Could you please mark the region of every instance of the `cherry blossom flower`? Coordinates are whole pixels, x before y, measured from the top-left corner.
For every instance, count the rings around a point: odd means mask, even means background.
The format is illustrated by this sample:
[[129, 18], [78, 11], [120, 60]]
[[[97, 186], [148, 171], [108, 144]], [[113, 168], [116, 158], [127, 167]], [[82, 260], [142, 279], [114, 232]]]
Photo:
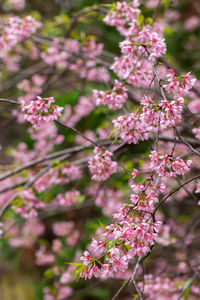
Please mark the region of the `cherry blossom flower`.
[[67, 192], [63, 194], [58, 194], [57, 198], [55, 200], [55, 205], [59, 204], [60, 205], [66, 207], [77, 204], [77, 203], [81, 196], [80, 192], [75, 190], [73, 190], [68, 192]]
[[45, 123], [53, 121], [58, 119], [59, 116], [61, 116], [61, 113], [63, 109], [64, 108], [51, 104], [55, 102], [54, 98], [52, 97], [46, 98], [42, 98], [38, 96], [36, 100], [26, 103], [23, 101], [21, 102], [22, 110], [24, 113], [24, 118], [32, 124], [34, 128], [38, 128]]
[[11, 3], [12, 8], [16, 10], [20, 10], [24, 9], [26, 5], [26, 1], [24, 0], [9, 0], [10, 5]]
[[52, 46], [50, 46], [47, 50], [47, 51], [42, 53], [41, 56], [45, 63], [50, 65], [54, 65], [58, 68], [66, 68], [68, 63], [68, 61], [72, 54], [75, 54], [79, 52], [80, 48], [80, 46], [77, 40], [69, 39], [65, 40], [64, 42], [57, 38], [53, 40]]
[[34, 262], [38, 265], [43, 266], [48, 265], [54, 263], [55, 259], [55, 258], [54, 254], [50, 252], [50, 251], [45, 248], [47, 247], [43, 245], [36, 251], [35, 256], [36, 254], [36, 262]]
[[137, 144], [139, 140], [143, 141], [148, 139], [148, 127], [143, 121], [140, 114], [131, 113], [130, 115], [126, 116], [119, 116], [117, 120], [113, 120], [114, 127], [120, 135], [121, 138], [129, 143], [132, 143]]
[[91, 173], [92, 177], [92, 179], [98, 181], [102, 181], [108, 179], [110, 175], [116, 172], [117, 164], [118, 163], [111, 160], [112, 153], [107, 150], [104, 153], [101, 148], [97, 147], [95, 147], [94, 150], [94, 157], [90, 159], [88, 163], [89, 165], [89, 169]]
[[157, 132], [158, 126], [162, 129], [173, 126], [181, 120], [181, 113], [183, 109], [182, 104], [184, 99], [180, 98], [176, 100], [170, 102], [166, 100], [162, 100], [159, 104], [154, 103], [150, 97], [144, 96], [141, 100], [141, 104], [142, 106], [139, 112], [135, 113], [132, 113], [128, 115], [118, 117], [118, 119], [113, 121], [114, 127], [121, 138], [129, 143], [137, 144], [141, 140], [143, 141], [148, 139], [150, 133]]
[[152, 151], [150, 155], [151, 161], [151, 163], [150, 168], [157, 173], [158, 176], [164, 176], [169, 177], [173, 176], [175, 177], [178, 175], [183, 175], [189, 171], [191, 166], [192, 162], [191, 160], [184, 161], [184, 160], [178, 157], [174, 158], [169, 155], [163, 153], [159, 153], [155, 151]]
[[[139, 52], [137, 53], [142, 54], [149, 57], [150, 60], [154, 61], [155, 59], [160, 57], [164, 55], [166, 51], [166, 46], [165, 41], [161, 34], [155, 30], [149, 25], [145, 25], [142, 30], [138, 32], [138, 36], [137, 34], [136, 37], [130, 39], [128, 43], [129, 43], [130, 51], [134, 51], [130, 49], [132, 48]], [[124, 53], [125, 49], [124, 48], [124, 44], [122, 43], [121, 45], [122, 53], [127, 54], [129, 53]], [[125, 39], [125, 43], [127, 43], [126, 41]]]
[[104, 92], [104, 91], [93, 90], [93, 95], [96, 100], [96, 104], [99, 105], [108, 105], [109, 108], [115, 110], [121, 108], [126, 100], [128, 96], [127, 95], [127, 90], [125, 86], [121, 83], [119, 81], [115, 80], [113, 90]]
[[53, 224], [53, 231], [55, 235], [60, 236], [65, 236], [70, 233], [74, 226], [73, 222], [68, 222], [64, 221], [62, 222], [58, 222]]
[[192, 131], [195, 136], [195, 138], [200, 139], [200, 128], [193, 128]]
[[175, 97], [180, 97], [186, 96], [194, 85], [196, 81], [196, 79], [191, 75], [189, 74], [192, 72], [190, 72], [185, 75], [176, 75], [175, 71], [172, 68], [167, 75], [168, 81], [168, 83], [162, 86], [166, 89], [166, 91], [169, 93], [173, 93]]
[[137, 0], [135, 0], [131, 2], [130, 5], [126, 2], [124, 1], [120, 2], [116, 2], [116, 5], [115, 10], [114, 10], [107, 14], [104, 20], [105, 23], [111, 26], [116, 26], [120, 33], [122, 34], [126, 34], [127, 30], [127, 23], [131, 23], [133, 21], [131, 20], [137, 19], [138, 15], [140, 14], [140, 10], [138, 8], [139, 4]]
[[45, 203], [39, 200], [35, 195], [32, 189], [28, 188], [30, 189], [23, 190], [20, 194], [20, 197], [22, 201], [22, 205], [20, 206], [14, 206], [15, 211], [21, 215], [22, 217], [26, 219], [32, 217], [36, 217], [38, 213], [37, 214], [37, 209], [43, 209], [46, 207]]

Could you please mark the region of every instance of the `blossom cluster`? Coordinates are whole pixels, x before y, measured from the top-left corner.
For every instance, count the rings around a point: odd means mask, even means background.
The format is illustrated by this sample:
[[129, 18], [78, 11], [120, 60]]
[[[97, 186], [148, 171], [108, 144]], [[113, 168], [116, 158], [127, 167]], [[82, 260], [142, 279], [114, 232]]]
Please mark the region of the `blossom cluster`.
[[82, 96], [81, 96], [78, 101], [76, 105], [73, 108], [73, 112], [70, 105], [66, 105], [65, 108], [62, 118], [62, 122], [67, 125], [70, 126], [74, 126], [84, 117], [85, 117], [91, 113], [95, 107], [95, 104], [94, 97], [88, 96], [90, 97]]
[[[23, 19], [13, 16], [9, 19], [0, 36], [1, 59], [8, 68], [16, 69], [23, 53], [25, 64], [27, 57], [27, 49], [31, 50], [30, 59], [41, 60], [41, 74], [36, 74], [31, 62], [30, 75], [17, 84], [21, 106], [21, 112], [13, 111], [19, 122], [29, 121], [33, 126], [27, 130], [32, 140], [30, 144], [21, 143], [10, 152], [15, 165], [13, 176], [5, 181], [5, 193], [0, 192], [0, 204], [1, 208], [13, 197], [12, 208], [17, 216], [22, 216], [24, 224], [22, 228], [8, 220], [4, 227], [0, 222], [0, 237], [8, 227], [8, 244], [13, 247], [35, 248], [35, 263], [42, 268], [50, 267], [45, 274], [52, 276], [51, 288], [45, 286], [44, 291], [44, 300], [64, 300], [73, 294], [71, 286], [66, 286], [76, 277], [87, 279], [94, 277], [104, 279], [111, 277], [126, 279], [130, 271], [127, 267], [137, 258], [142, 259], [150, 253], [156, 242], [162, 247], [173, 244], [178, 259], [183, 257], [177, 245], [176, 230], [183, 241], [184, 247], [188, 246], [193, 238], [193, 232], [185, 238], [185, 228], [179, 228], [171, 218], [166, 222], [165, 215], [158, 209], [168, 197], [172, 204], [174, 192], [169, 190], [179, 181], [179, 176], [185, 176], [190, 170], [193, 161], [183, 158], [189, 154], [188, 147], [192, 152], [198, 153], [193, 147], [181, 138], [184, 127], [184, 96], [195, 97], [187, 106], [188, 121], [195, 114], [195, 127], [189, 129], [200, 140], [199, 115], [200, 109], [199, 98], [193, 95], [196, 81], [190, 72], [185, 75], [179, 75], [173, 70], [168, 70], [167, 64], [160, 65], [160, 59], [167, 51], [162, 27], [152, 19], [143, 17], [138, 0], [116, 2], [103, 20], [109, 26], [115, 26], [124, 39], [118, 44], [122, 55], [115, 58], [110, 66], [110, 61], [113, 57], [92, 36], [75, 39], [76, 32], [72, 32], [61, 38], [58, 33], [56, 38], [35, 37], [37, 42], [30, 38], [42, 24], [29, 16]], [[74, 211], [82, 210], [82, 202], [87, 201], [88, 196], [92, 198], [87, 203], [101, 207], [103, 215], [110, 218], [109, 225], [98, 227], [95, 236], [82, 254], [77, 251], [74, 264], [66, 269], [61, 264], [63, 257], [68, 255], [67, 246], [73, 248], [80, 242], [85, 244], [83, 222], [76, 219]], [[169, 279], [164, 273], [163, 277], [150, 275], [144, 276], [144, 281], [138, 283], [138, 287], [147, 299], [177, 299], [181, 291], [179, 281]], [[37, 96], [42, 94], [51, 81], [51, 76], [54, 70], [67, 84], [63, 88], [67, 93], [71, 83], [80, 89], [79, 99], [66, 99], [69, 104], [77, 101], [75, 105], [67, 104], [64, 108], [57, 106], [53, 97], [45, 98]], [[103, 109], [93, 110], [99, 105], [107, 105], [112, 112], [107, 117], [114, 116], [112, 134], [116, 135], [114, 142], [109, 140], [110, 126], [103, 116], [101, 120], [102, 127], [95, 130], [83, 126], [85, 119], [92, 111], [94, 116], [99, 113], [105, 114]], [[196, 180], [188, 187], [178, 188], [175, 200], [178, 208], [180, 200], [185, 197], [192, 198], [197, 206], [200, 189], [200, 180]], [[45, 222], [39, 221], [38, 213], [42, 210], [49, 212], [62, 212], [61, 220], [56, 217], [51, 225], [48, 220], [48, 233], [51, 237], [47, 244], [42, 242], [45, 231]], [[58, 131], [55, 121], [60, 117], [64, 125], [75, 128], [66, 140]], [[145, 158], [142, 162], [138, 157], [137, 147], [128, 144], [149, 140], [148, 147], [141, 145]], [[24, 7], [25, 0], [9, 0], [17, 10]], [[32, 169], [27, 167], [32, 160], [37, 160], [38, 156], [41, 160]], [[87, 163], [92, 181], [84, 188], [84, 179], [88, 180]], [[108, 65], [118, 78], [112, 81], [108, 69]], [[70, 149], [57, 150], [53, 147], [62, 144]], [[15, 188], [25, 183], [25, 188], [15, 194]], [[121, 160], [119, 165], [123, 170], [123, 179], [121, 179], [117, 159]], [[92, 145], [96, 145], [93, 154], [84, 154], [90, 151]], [[44, 47], [37, 46], [40, 41], [49, 44]], [[191, 290], [199, 295], [199, 290], [192, 285]], [[195, 168], [199, 168], [199, 161], [194, 157]], [[61, 32], [62, 20], [55, 32]], [[63, 153], [68, 153], [67, 161], [63, 161]], [[119, 108], [123, 109], [127, 115], [121, 115]], [[95, 89], [91, 95], [87, 95], [93, 88], [95, 83]], [[119, 146], [113, 145], [119, 137]], [[119, 172], [106, 182], [110, 175]], [[74, 131], [81, 132], [74, 138]], [[124, 181], [130, 186], [124, 188]], [[51, 157], [56, 157], [55, 164]], [[125, 156], [126, 163], [121, 162]], [[52, 156], [48, 154], [55, 150]], [[21, 169], [27, 172], [17, 172]], [[109, 59], [104, 61], [107, 54]], [[106, 90], [102, 87], [105, 82]], [[84, 85], [89, 80], [88, 86]]]
[[47, 51], [42, 53], [41, 56], [45, 63], [50, 65], [54, 65], [59, 68], [64, 68], [67, 66], [68, 60], [71, 56], [72, 54], [76, 54], [79, 52], [80, 48], [78, 41], [76, 40], [69, 39], [64, 42], [64, 44], [61, 40], [57, 39], [54, 39], [51, 46], [47, 49]]
[[178, 175], [183, 175], [189, 171], [193, 160], [189, 160], [185, 161], [182, 159], [178, 157], [174, 158], [171, 156], [167, 154], [163, 153], [159, 153], [155, 151], [152, 151], [150, 155], [151, 161], [151, 163], [150, 168], [157, 173], [158, 176], [162, 176], [169, 177], [173, 176], [175, 177]]
[[26, 103], [23, 101], [21, 102], [22, 110], [24, 113], [24, 118], [32, 124], [34, 128], [38, 128], [42, 125], [48, 122], [50, 122], [58, 119], [59, 116], [61, 116], [61, 113], [63, 109], [64, 108], [51, 104], [55, 102], [54, 98], [52, 97], [46, 98], [42, 98], [38, 96], [37, 99]]
[[1, 45], [3, 50], [7, 49], [11, 49], [15, 44], [22, 41], [28, 37], [32, 34], [36, 32], [37, 29], [41, 27], [41, 23], [37, 21], [32, 17], [31, 16], [27, 16], [23, 19], [17, 16], [12, 16], [14, 17], [9, 18], [9, 22], [7, 26], [4, 29], [4, 31], [0, 38]]
[[[138, 0], [134, 0], [129, 4], [125, 1], [120, 2], [116, 2], [116, 4], [115, 9], [108, 13], [104, 19], [104, 22], [108, 25], [117, 27], [117, 28], [121, 34], [126, 34], [127, 32], [127, 27], [129, 27], [132, 22], [136, 20], [140, 13], [139, 4]], [[129, 26], [126, 25], [128, 24]]]
[[28, 130], [31, 136], [32, 140], [34, 140], [34, 148], [36, 153], [40, 153], [40, 155], [44, 155], [52, 150], [55, 144], [57, 145], [61, 144], [64, 140], [64, 136], [59, 134], [56, 126], [54, 123], [45, 123], [38, 128], [37, 129], [32, 127]]
[[128, 96], [127, 95], [127, 88], [121, 83], [117, 80], [115, 80], [113, 90], [111, 91], [103, 91], [93, 90], [93, 95], [96, 100], [96, 104], [99, 105], [108, 105], [109, 108], [115, 110], [121, 108], [126, 100]]
[[114, 8], [104, 19], [106, 23], [112, 26], [116, 26], [120, 33], [125, 36], [125, 40], [120, 43], [122, 55], [121, 57], [116, 57], [114, 62], [110, 68], [118, 75], [120, 79], [125, 79], [129, 83], [133, 85], [145, 87], [149, 85], [153, 77], [152, 62], [161, 57], [166, 51], [166, 45], [164, 40], [161, 26], [156, 23], [152, 25], [148, 24], [143, 24], [144, 20], [140, 18], [142, 16], [138, 1], [133, 1], [130, 3], [124, 2], [117, 2]]
[[35, 196], [35, 194], [31, 188], [24, 190], [20, 193], [20, 197], [19, 200], [21, 205], [14, 205], [14, 207], [15, 211], [21, 215], [22, 217], [28, 219], [26, 218], [36, 217], [38, 214], [37, 210], [40, 209], [44, 209], [46, 206], [44, 202], [43, 202]]
[[194, 85], [196, 81], [196, 80], [190, 73], [192, 72], [190, 72], [185, 75], [176, 75], [175, 71], [172, 69], [170, 69], [168, 75], [167, 73], [168, 83], [163, 85], [163, 86], [166, 90], [169, 93], [173, 93], [175, 97], [180, 97], [186, 96]]
[[17, 10], [21, 10], [25, 8], [26, 4], [26, 0], [9, 0], [9, 3], [13, 9]]
[[121, 191], [120, 190], [116, 190], [116, 191], [106, 187], [99, 189], [99, 187], [97, 187], [99, 191], [95, 191], [93, 195], [95, 198], [95, 204], [101, 207], [102, 207], [103, 213], [106, 215], [111, 217], [112, 215], [118, 211], [121, 206], [123, 198], [123, 195]]
[[141, 108], [138, 112], [123, 116], [117, 117], [119, 119], [113, 120], [114, 128], [121, 138], [129, 143], [137, 144], [141, 140], [146, 140], [149, 138], [149, 134], [156, 132], [160, 128], [161, 130], [174, 125], [181, 120], [181, 113], [183, 109], [182, 104], [184, 99], [180, 98], [172, 101], [163, 100], [158, 104], [154, 103], [150, 97], [144, 96], [141, 101]]
[[136, 52], [139, 55], [143, 55], [148, 57], [149, 59], [153, 61], [157, 58], [159, 58], [165, 54], [166, 50], [166, 46], [163, 36], [162, 38], [162, 33], [157, 28], [155, 29], [150, 25], [145, 25], [141, 31], [138, 27], [139, 27], [137, 23], [135, 24], [136, 23], [132, 24], [131, 25], [129, 31], [126, 36], [126, 40], [122, 42], [121, 42], [120, 46], [122, 53], [123, 54], [127, 56], [134, 57]]
[[117, 164], [117, 162], [111, 160], [112, 153], [109, 151], [108, 150], [104, 151], [99, 147], [95, 147], [94, 152], [94, 157], [91, 158], [88, 163], [90, 172], [91, 172], [92, 178], [92, 179], [97, 181], [101, 181], [105, 180], [110, 177], [110, 175], [116, 172]]
[[[81, 46], [77, 40], [73, 39], [61, 39], [57, 38], [53, 40], [52, 44], [46, 51], [41, 53], [41, 57], [46, 64], [54, 66], [61, 69], [67, 68], [72, 71], [79, 75], [81, 78], [85, 78], [89, 80], [96, 81], [105, 82], [110, 79], [109, 73], [106, 68], [101, 66], [99, 67], [95, 61], [95, 58], [101, 54], [103, 48], [103, 44], [97, 43], [94, 39], [86, 40], [84, 46]], [[82, 56], [79, 54], [82, 53]]]
[[154, 204], [158, 202], [157, 193], [159, 190], [163, 190], [164, 187], [157, 186], [152, 184], [145, 183], [143, 184], [134, 184], [132, 187], [134, 193], [130, 196], [131, 203], [122, 204], [122, 206], [114, 216], [117, 222], [113, 224], [109, 225], [104, 228], [105, 232], [99, 235], [98, 239], [93, 239], [89, 248], [90, 252], [85, 251], [83, 256], [80, 258], [84, 266], [80, 276], [86, 279], [93, 277], [91, 276], [104, 278], [109, 277], [113, 277], [115, 273], [120, 271], [123, 272], [128, 268], [128, 263], [136, 256], [142, 256], [148, 253], [156, 238], [161, 224], [161, 221], [152, 222], [149, 217], [149, 210], [153, 211]]
[[[19, 60], [20, 59], [18, 54], [21, 52], [21, 46], [18, 46], [19, 43], [23, 41], [37, 31], [37, 29], [41, 27], [41, 23], [40, 22], [35, 20], [32, 16], [27, 16], [23, 19], [17, 16], [13, 16], [8, 19], [8, 24], [5, 25], [3, 32], [0, 37], [0, 49], [1, 47], [0, 59], [11, 69], [17, 69], [18, 64]], [[11, 56], [11, 52], [15, 47], [15, 52]]]
[[[166, 299], [176, 300], [179, 296], [181, 292], [182, 287], [179, 283], [181, 282], [181, 278], [178, 277], [174, 279], [164, 277], [160, 276], [156, 276], [156, 277], [151, 274], [145, 275], [144, 282], [139, 282], [138, 287], [143, 291], [144, 295], [148, 297], [149, 300], [154, 300], [156, 296], [157, 299]], [[194, 284], [191, 286], [191, 290], [195, 295], [199, 296], [200, 292], [199, 287]]]

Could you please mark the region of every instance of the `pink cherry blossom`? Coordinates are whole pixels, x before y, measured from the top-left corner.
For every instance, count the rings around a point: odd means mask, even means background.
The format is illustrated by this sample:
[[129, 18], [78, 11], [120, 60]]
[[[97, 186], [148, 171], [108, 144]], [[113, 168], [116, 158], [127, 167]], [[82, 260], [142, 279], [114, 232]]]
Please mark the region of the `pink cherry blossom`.
[[196, 138], [199, 139], [200, 139], [200, 128], [193, 128], [192, 131]]
[[28, 188], [30, 189], [23, 190], [20, 194], [20, 196], [22, 203], [20, 206], [14, 206], [16, 212], [20, 214], [22, 217], [26, 219], [32, 217], [36, 217], [38, 213], [37, 214], [37, 209], [43, 209], [46, 207], [45, 203], [39, 200], [35, 195], [32, 189]]
[[32, 124], [34, 128], [38, 128], [45, 123], [53, 121], [58, 119], [59, 116], [61, 116], [61, 113], [63, 109], [64, 108], [51, 104], [55, 102], [54, 98], [52, 97], [46, 98], [42, 98], [38, 96], [36, 100], [26, 103], [23, 101], [21, 102], [22, 110], [24, 113], [24, 118]]
[[140, 14], [140, 10], [138, 8], [139, 4], [137, 0], [135, 0], [131, 2], [130, 5], [126, 2], [124, 1], [120, 2], [116, 2], [116, 9], [107, 14], [104, 20], [105, 23], [111, 26], [116, 26], [120, 33], [122, 34], [126, 34], [127, 30], [127, 23], [131, 23], [133, 21], [131, 20], [137, 19], [138, 15]]
[[184, 161], [184, 160], [178, 157], [174, 158], [169, 155], [163, 153], [159, 153], [155, 151], [152, 151], [150, 155], [151, 161], [151, 163], [150, 168], [158, 174], [158, 176], [164, 176], [168, 177], [180, 175], [183, 175], [189, 171], [191, 166], [192, 162], [191, 160]]
[[171, 69], [168, 74], [167, 76], [168, 80], [168, 83], [162, 86], [166, 89], [166, 91], [169, 93], [173, 93], [175, 97], [180, 97], [187, 95], [191, 89], [194, 85], [196, 81], [196, 79], [191, 75], [189, 74], [192, 72], [190, 72], [185, 75], [179, 75], [181, 76], [176, 75], [175, 71]]
[[50, 251], [46, 249], [46, 246], [42, 245], [36, 252], [36, 262], [34, 262], [38, 265], [43, 266], [48, 265], [54, 263], [55, 259], [55, 257]]
[[57, 198], [55, 200], [55, 205], [59, 204], [61, 206], [67, 207], [73, 205], [77, 204], [77, 203], [79, 200], [81, 196], [80, 192], [75, 190], [72, 190], [63, 194], [58, 194]]
[[110, 175], [116, 172], [117, 164], [116, 162], [111, 160], [112, 153], [111, 152], [107, 150], [104, 153], [101, 148], [97, 147], [95, 147], [94, 150], [94, 157], [90, 159], [88, 163], [90, 172], [91, 172], [92, 178], [94, 180], [98, 181], [102, 181], [108, 179]]
[[65, 236], [70, 233], [74, 226], [73, 222], [69, 222], [63, 221], [62, 222], [58, 222], [53, 224], [53, 231], [55, 235], [60, 236]]
[[25, 8], [24, 7], [26, 6], [26, 1], [24, 0], [9, 0], [10, 3], [13, 9], [17, 10], [21, 10]]
[[125, 86], [121, 83], [119, 81], [115, 80], [113, 89], [111, 90], [113, 91], [105, 91], [107, 92], [95, 90], [93, 92], [94, 97], [96, 100], [96, 104], [99, 105], [108, 105], [109, 108], [115, 110], [121, 108], [126, 100], [128, 96], [127, 95], [127, 90]]

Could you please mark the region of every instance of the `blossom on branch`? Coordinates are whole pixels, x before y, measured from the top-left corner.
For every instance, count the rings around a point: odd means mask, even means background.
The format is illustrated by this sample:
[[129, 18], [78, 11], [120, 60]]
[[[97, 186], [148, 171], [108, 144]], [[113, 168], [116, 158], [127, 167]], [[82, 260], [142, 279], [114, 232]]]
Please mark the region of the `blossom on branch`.
[[196, 77], [195, 79], [190, 73], [192, 72], [190, 72], [185, 75], [176, 75], [175, 71], [172, 69], [170, 69], [168, 75], [167, 73], [168, 83], [162, 86], [166, 89], [166, 91], [169, 93], [173, 93], [175, 97], [182, 97], [187, 95], [194, 85], [196, 81]]
[[64, 108], [51, 104], [55, 102], [54, 98], [52, 97], [46, 98], [42, 98], [38, 96], [36, 100], [30, 101], [29, 103], [21, 102], [22, 111], [24, 112], [24, 118], [32, 124], [34, 128], [38, 128], [45, 123], [50, 122], [51, 122], [58, 119], [61, 115], [62, 109]]
[[96, 104], [99, 105], [108, 105], [109, 108], [115, 110], [121, 108], [125, 102], [128, 97], [127, 92], [127, 88], [122, 83], [117, 80], [115, 80], [113, 89], [111, 90], [113, 91], [103, 91], [93, 90], [93, 95], [96, 100]]
[[191, 166], [192, 162], [191, 160], [184, 161], [184, 160], [178, 157], [174, 158], [171, 156], [167, 154], [163, 153], [159, 153], [155, 151], [152, 151], [150, 155], [151, 161], [151, 163], [150, 168], [157, 173], [158, 176], [162, 176], [169, 177], [173, 176], [175, 177], [178, 175], [183, 175], [189, 171]]
[[92, 179], [98, 181], [103, 181], [109, 178], [110, 175], [116, 172], [117, 164], [117, 162], [111, 160], [112, 153], [110, 151], [106, 150], [105, 152], [99, 147], [95, 147], [94, 150], [94, 157], [90, 159], [88, 163], [90, 172], [92, 176]]

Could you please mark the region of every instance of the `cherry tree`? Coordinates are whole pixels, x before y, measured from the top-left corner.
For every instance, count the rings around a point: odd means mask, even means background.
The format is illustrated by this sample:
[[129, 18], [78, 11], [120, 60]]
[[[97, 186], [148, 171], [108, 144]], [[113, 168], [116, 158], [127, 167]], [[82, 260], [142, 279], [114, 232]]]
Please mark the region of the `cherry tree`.
[[[52, 20], [32, 12], [25, 0], [8, 0], [3, 9], [0, 37], [0, 60], [5, 69], [2, 73], [0, 108], [9, 110], [9, 118], [23, 131], [16, 145], [9, 149], [8, 154], [12, 159], [9, 167], [0, 167], [0, 215], [1, 251], [5, 244], [16, 252], [24, 248], [33, 250], [33, 260], [38, 269], [43, 271], [43, 296], [45, 300], [79, 299], [78, 295], [86, 291], [89, 296], [94, 287], [109, 288], [111, 299], [130, 299], [125, 295], [134, 295], [134, 299], [200, 299], [199, 278], [200, 274], [198, 237], [199, 233], [200, 155], [200, 124], [199, 120], [200, 104], [199, 79], [191, 70], [182, 67], [173, 56], [167, 36], [170, 26], [179, 19], [179, 12], [166, 1], [132, 1], [106, 2], [82, 8], [75, 13], [63, 13], [55, 15]], [[97, 31], [106, 29], [113, 38], [116, 50], [110, 48], [105, 36], [100, 38]], [[193, 32], [200, 26], [196, 19], [188, 20], [184, 24], [185, 32]], [[61, 8], [65, 11], [65, 1], [57, 1]], [[96, 27], [91, 31], [93, 21]]]

